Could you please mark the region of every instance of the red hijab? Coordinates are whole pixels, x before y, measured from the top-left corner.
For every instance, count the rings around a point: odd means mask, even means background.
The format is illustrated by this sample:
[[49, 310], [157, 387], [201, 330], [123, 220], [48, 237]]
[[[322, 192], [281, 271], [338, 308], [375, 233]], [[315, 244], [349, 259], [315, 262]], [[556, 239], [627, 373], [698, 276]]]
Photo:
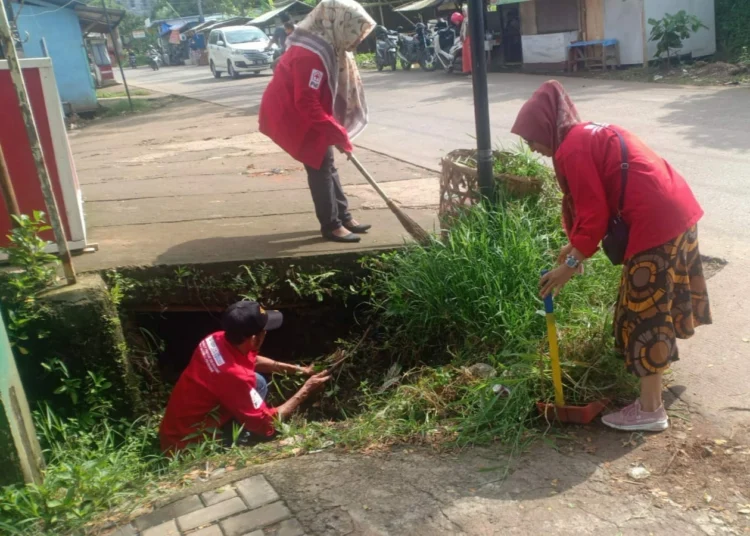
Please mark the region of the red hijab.
[[[522, 107], [510, 132], [521, 137], [527, 141], [538, 143], [550, 148], [555, 153], [572, 127], [581, 122], [576, 107], [560, 83], [553, 80], [544, 83]], [[563, 200], [563, 220], [566, 230], [570, 232], [574, 217], [574, 209], [566, 178], [560, 174], [555, 163], [555, 170], [558, 183], [564, 195]]]

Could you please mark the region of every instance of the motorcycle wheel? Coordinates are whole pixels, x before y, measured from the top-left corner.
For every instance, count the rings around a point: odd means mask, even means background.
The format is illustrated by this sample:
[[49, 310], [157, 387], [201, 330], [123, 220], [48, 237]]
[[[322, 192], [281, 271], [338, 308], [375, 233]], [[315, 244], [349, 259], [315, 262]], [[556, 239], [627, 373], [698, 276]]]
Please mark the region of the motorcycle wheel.
[[436, 59], [434, 55], [425, 54], [420, 59], [419, 63], [422, 70], [428, 72], [433, 72], [436, 68]]
[[380, 72], [382, 71], [384, 67], [382, 63], [378, 62], [376, 62], [378, 72]]
[[392, 61], [391, 66], [391, 70], [395, 72], [397, 69], [397, 61], [395, 57]]
[[412, 66], [412, 64], [402, 59], [401, 61], [401, 65], [403, 70], [407, 71], [411, 70]]

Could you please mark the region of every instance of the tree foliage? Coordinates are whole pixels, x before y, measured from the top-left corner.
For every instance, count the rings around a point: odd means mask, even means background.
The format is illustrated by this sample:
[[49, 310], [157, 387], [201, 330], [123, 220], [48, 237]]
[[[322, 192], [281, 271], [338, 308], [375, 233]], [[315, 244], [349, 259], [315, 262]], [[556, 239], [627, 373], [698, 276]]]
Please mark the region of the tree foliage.
[[[234, 16], [255, 16], [274, 8], [273, 0], [203, 0], [203, 11], [204, 15], [215, 14], [220, 14]], [[152, 20], [166, 19], [177, 17], [195, 16], [199, 15], [198, 0], [158, 0], [154, 5], [151, 15]]]
[[684, 10], [681, 10], [675, 14], [666, 13], [662, 19], [649, 19], [649, 23], [652, 27], [650, 36], [650, 40], [657, 43], [657, 51], [654, 57], [661, 58], [666, 54], [668, 60], [671, 60], [672, 51], [676, 51], [682, 48], [684, 39], [688, 39], [693, 34], [703, 28], [708, 28], [697, 16], [689, 14]]
[[719, 50], [726, 59], [735, 60], [742, 54], [743, 48], [750, 48], [750, 3], [746, 0], [715, 0], [717, 42]]

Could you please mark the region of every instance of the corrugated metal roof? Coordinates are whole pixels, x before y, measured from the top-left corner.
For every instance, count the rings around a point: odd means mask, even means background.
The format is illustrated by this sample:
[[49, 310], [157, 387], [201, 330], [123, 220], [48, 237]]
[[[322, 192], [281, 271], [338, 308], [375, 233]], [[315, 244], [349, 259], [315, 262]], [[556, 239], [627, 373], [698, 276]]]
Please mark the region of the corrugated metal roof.
[[253, 19], [249, 24], [254, 25], [259, 25], [271, 21], [281, 13], [288, 10], [293, 7], [297, 6], [307, 12], [312, 11], [312, 6], [299, 1], [294, 1], [290, 3], [265, 13]]
[[408, 3], [399, 7], [394, 9], [393, 11], [400, 12], [421, 11], [421, 10], [439, 6], [441, 4], [446, 0], [416, 0], [416, 1]]

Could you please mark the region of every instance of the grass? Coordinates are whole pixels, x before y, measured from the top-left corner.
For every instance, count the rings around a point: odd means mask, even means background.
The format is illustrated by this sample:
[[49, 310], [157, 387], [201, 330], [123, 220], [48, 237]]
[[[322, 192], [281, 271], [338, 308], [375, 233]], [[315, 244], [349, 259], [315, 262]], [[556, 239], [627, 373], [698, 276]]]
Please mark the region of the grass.
[[358, 67], [361, 69], [376, 69], [375, 57], [375, 53], [359, 53], [355, 55], [355, 59]]
[[147, 112], [156, 107], [156, 103], [149, 99], [132, 99], [132, 110], [129, 102], [127, 99], [123, 99], [102, 105], [103, 110], [100, 116], [104, 118], [115, 117], [137, 113]]
[[508, 174], [523, 177], [540, 177], [546, 179], [551, 178], [552, 174], [550, 169], [541, 162], [524, 142], [520, 141], [514, 146], [512, 150], [501, 150], [500, 156], [496, 158], [493, 167], [495, 174]]
[[[97, 97], [102, 99], [113, 98], [127, 98], [127, 94], [125, 90], [121, 90], [113, 91], [106, 88], [96, 90]], [[151, 92], [147, 90], [138, 88], [130, 88], [130, 92], [131, 96], [146, 96], [151, 94]]]
[[[536, 414], [535, 401], [553, 399], [542, 302], [537, 295], [540, 270], [550, 267], [565, 239], [560, 220], [559, 197], [549, 179], [541, 196], [509, 200], [496, 208], [476, 207], [460, 216], [448, 231], [446, 239], [424, 247], [415, 245], [365, 261], [372, 277], [358, 290], [369, 297], [368, 339], [341, 342], [342, 349], [351, 353], [316, 406], [279, 426], [280, 438], [295, 438], [294, 444], [274, 442], [226, 452], [214, 441], [204, 442], [171, 461], [160, 455], [157, 443], [157, 415], [131, 423], [112, 418], [102, 383], [92, 376], [77, 414], [62, 418], [47, 407], [36, 413], [37, 429], [46, 449], [46, 480], [42, 486], [7, 487], [0, 491], [0, 529], [13, 534], [60, 534], [85, 531], [106, 512], [125, 514], [155, 495], [163, 495], [186, 483], [185, 473], [196, 467], [258, 463], [333, 446], [347, 450], [382, 449], [396, 443], [422, 443], [439, 448], [501, 442], [512, 455], [540, 435], [546, 425]], [[604, 397], [617, 398], [633, 395], [635, 382], [614, 355], [609, 325], [620, 272], [599, 254], [586, 263], [586, 275], [573, 277], [556, 302], [565, 391], [570, 405]], [[278, 398], [296, 389], [303, 380], [295, 377], [272, 382]], [[537, 166], [522, 154], [507, 161], [514, 173]], [[294, 285], [296, 292], [315, 296], [320, 281], [309, 279]], [[477, 378], [468, 367], [475, 363], [489, 364], [495, 376]]]

